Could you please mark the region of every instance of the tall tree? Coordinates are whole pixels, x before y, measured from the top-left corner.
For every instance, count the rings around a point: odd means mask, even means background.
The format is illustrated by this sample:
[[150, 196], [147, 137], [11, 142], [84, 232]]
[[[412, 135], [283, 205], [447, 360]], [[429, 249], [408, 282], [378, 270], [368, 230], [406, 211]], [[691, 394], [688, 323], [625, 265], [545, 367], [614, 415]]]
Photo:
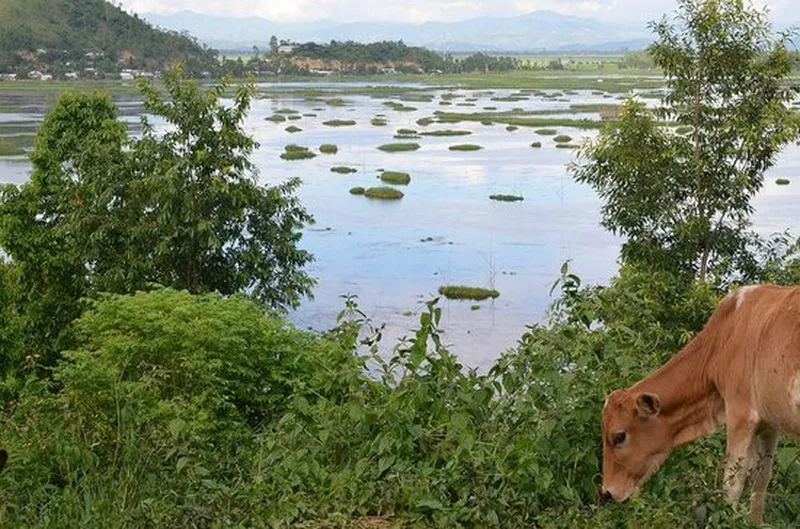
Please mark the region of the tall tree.
[[217, 291], [223, 294], [247, 293], [267, 306], [283, 307], [296, 305], [314, 283], [302, 270], [313, 257], [298, 247], [302, 226], [312, 220], [293, 194], [300, 182], [295, 178], [273, 188], [259, 185], [250, 157], [257, 144], [241, 129], [254, 91], [251, 85], [238, 89], [230, 104], [222, 101], [229, 87], [225, 82], [205, 92], [175, 69], [165, 77], [167, 99], [151, 84], [140, 85], [147, 112], [166, 121], [166, 129], [157, 131], [145, 120], [141, 139], [129, 140], [125, 123], [117, 119], [116, 109], [108, 97], [67, 93], [45, 119], [37, 139], [30, 182], [20, 186], [5, 186], [0, 193], [0, 246], [19, 268], [18, 309], [23, 314], [32, 348], [56, 351], [58, 334], [80, 313], [79, 298], [96, 291], [128, 293], [155, 283], [199, 293]]
[[[642, 104], [628, 103], [617, 128], [604, 131], [597, 141], [587, 145], [572, 170], [576, 180], [592, 185], [604, 200], [603, 225], [627, 238], [622, 256], [650, 266], [685, 271], [704, 281], [712, 270], [721, 278], [731, 270], [731, 264], [746, 253], [753, 196], [762, 188], [764, 171], [773, 165], [780, 150], [798, 135], [798, 122], [789, 105], [798, 92], [785, 81], [791, 70], [791, 57], [787, 50], [788, 34], [774, 35], [765, 12], [739, 0], [679, 0], [676, 22], [666, 18], [651, 25], [658, 38], [648, 51], [666, 76], [668, 91], [662, 106], [651, 113]], [[690, 129], [688, 136], [656, 125], [656, 117]]]

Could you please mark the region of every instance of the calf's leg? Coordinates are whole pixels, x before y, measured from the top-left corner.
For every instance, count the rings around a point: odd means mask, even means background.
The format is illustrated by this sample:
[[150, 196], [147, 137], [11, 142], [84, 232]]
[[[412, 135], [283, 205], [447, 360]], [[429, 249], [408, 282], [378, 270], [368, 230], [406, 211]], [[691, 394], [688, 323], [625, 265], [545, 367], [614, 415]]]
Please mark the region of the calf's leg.
[[753, 456], [754, 438], [756, 427], [756, 420], [749, 416], [729, 416], [727, 422], [728, 426], [726, 458], [724, 478], [724, 488], [726, 499], [730, 504], [736, 504], [740, 499]]
[[763, 522], [763, 518], [765, 506], [766, 492], [772, 473], [774, 456], [778, 440], [778, 432], [771, 428], [766, 428], [757, 432], [754, 442], [754, 457], [751, 478], [750, 517], [754, 523], [759, 524]]

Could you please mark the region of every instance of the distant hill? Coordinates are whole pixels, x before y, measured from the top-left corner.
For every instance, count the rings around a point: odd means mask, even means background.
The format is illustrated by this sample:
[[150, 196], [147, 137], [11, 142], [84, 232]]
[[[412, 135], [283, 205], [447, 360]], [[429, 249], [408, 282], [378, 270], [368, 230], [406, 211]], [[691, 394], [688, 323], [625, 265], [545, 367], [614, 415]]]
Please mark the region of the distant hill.
[[26, 62], [39, 66], [67, 67], [67, 63], [74, 65], [89, 56], [92, 62], [107, 69], [120, 65], [136, 68], [159, 69], [176, 60], [184, 60], [199, 68], [212, 65], [215, 53], [191, 38], [173, 31], [164, 31], [104, 0], [0, 0], [0, 69]]
[[327, 42], [332, 40], [366, 42], [402, 40], [409, 45], [422, 46], [439, 51], [504, 51], [509, 52], [575, 50], [591, 51], [600, 46], [602, 51], [625, 49], [641, 49], [652, 41], [652, 35], [644, 23], [635, 25], [604, 22], [596, 19], [567, 16], [549, 11], [538, 11], [516, 17], [483, 17], [455, 22], [431, 22], [423, 24], [356, 22], [352, 23], [316, 22], [297, 24], [282, 24], [256, 17], [241, 18], [212, 16], [186, 11], [167, 16], [146, 13], [143, 17], [158, 26], [178, 31], [187, 31], [205, 43], [220, 49], [244, 49], [256, 45], [263, 48], [267, 47], [270, 36], [301, 42]]

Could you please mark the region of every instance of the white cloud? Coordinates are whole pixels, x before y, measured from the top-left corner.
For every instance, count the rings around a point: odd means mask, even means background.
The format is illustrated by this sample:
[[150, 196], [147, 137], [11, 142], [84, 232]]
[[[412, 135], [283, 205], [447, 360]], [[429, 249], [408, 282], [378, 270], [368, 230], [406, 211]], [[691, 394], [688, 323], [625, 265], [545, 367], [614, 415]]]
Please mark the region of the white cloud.
[[[549, 10], [569, 15], [591, 17], [612, 21], [645, 23], [675, 9], [676, 0], [388, 0], [276, 0], [265, 2], [254, 2], [250, 0], [120, 0], [125, 8], [139, 13], [150, 12], [169, 14], [184, 10], [217, 15], [246, 17], [259, 16], [278, 22], [308, 22], [318, 20], [408, 22], [417, 23], [432, 21], [451, 21], [480, 16], [507, 16], [518, 15], [538, 10]], [[782, 24], [799, 18], [790, 5], [798, 0], [755, 0], [758, 5], [768, 5], [775, 21]]]

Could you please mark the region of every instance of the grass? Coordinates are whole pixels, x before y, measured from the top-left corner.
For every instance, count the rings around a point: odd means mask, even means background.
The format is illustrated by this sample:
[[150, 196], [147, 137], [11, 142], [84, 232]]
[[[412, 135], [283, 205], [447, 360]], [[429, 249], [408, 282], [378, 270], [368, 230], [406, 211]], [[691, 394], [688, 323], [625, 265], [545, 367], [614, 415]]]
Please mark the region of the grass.
[[525, 197], [515, 195], [499, 194], [494, 194], [489, 197], [491, 200], [505, 202], [514, 202], [523, 201]]
[[538, 111], [526, 112], [513, 111], [511, 112], [499, 112], [491, 113], [487, 112], [473, 113], [442, 113], [437, 114], [440, 123], [453, 123], [463, 121], [477, 121], [483, 123], [490, 122], [521, 127], [542, 127], [544, 131], [554, 127], [568, 127], [582, 129], [602, 129], [614, 121], [605, 121], [590, 119], [577, 119], [542, 116]]
[[408, 173], [395, 171], [384, 171], [379, 177], [383, 182], [396, 185], [408, 185], [410, 182], [410, 176]]
[[389, 107], [393, 110], [401, 112], [410, 112], [418, 110], [417, 108], [405, 105], [404, 104], [391, 101], [383, 102], [383, 105]]
[[536, 134], [544, 136], [553, 136], [557, 135], [558, 131], [554, 129], [550, 129], [545, 128], [541, 129], [538, 129], [534, 131]]
[[6, 141], [0, 141], [0, 157], [15, 156], [20, 156], [25, 154], [26, 152], [23, 148]]
[[294, 125], [291, 125], [285, 128], [285, 130], [286, 132], [293, 133], [301, 132], [303, 129]]
[[285, 148], [285, 152], [280, 155], [280, 158], [284, 160], [296, 160], [309, 159], [313, 158], [317, 155], [312, 152], [306, 147], [299, 146], [295, 145], [287, 145]]
[[531, 144], [532, 149], [533, 148], [540, 148], [542, 147], [542, 143], [540, 141], [536, 141]]
[[777, 185], [784, 186], [789, 185], [790, 181], [788, 179], [784, 178], [779, 178], [775, 181]]
[[283, 114], [287, 115], [294, 114], [299, 114], [299, 111], [292, 109], [287, 108], [283, 108], [275, 111], [275, 114]]
[[479, 305], [471, 305], [470, 308], [471, 311], [477, 311], [481, 309], [481, 306]]
[[553, 141], [557, 143], [568, 143], [573, 140], [572, 139], [569, 135], [561, 134], [562, 135], [558, 135], [553, 138]]
[[342, 174], [349, 174], [358, 172], [358, 170], [357, 169], [345, 166], [335, 166], [330, 169], [331, 172]]
[[557, 143], [555, 148], [564, 149], [575, 149], [579, 148], [579, 145], [572, 144], [566, 143]]
[[339, 107], [346, 106], [350, 104], [348, 101], [341, 98], [334, 98], [326, 101], [327, 106]]
[[399, 128], [401, 129], [397, 129], [396, 134], [403, 135], [416, 135], [417, 131], [413, 129], [403, 128]]
[[368, 198], [382, 200], [398, 200], [404, 198], [404, 193], [394, 188], [382, 186], [383, 187], [377, 187], [366, 189], [364, 195]]
[[416, 121], [417, 124], [421, 126], [427, 126], [433, 123], [435, 119], [428, 117], [424, 117], [426, 118], [421, 118]]
[[356, 125], [356, 120], [347, 120], [335, 119], [327, 121], [321, 123], [326, 126], [333, 127], [338, 127], [351, 126]]
[[299, 120], [303, 117], [299, 115], [290, 115], [286, 117], [288, 120], [295, 121]]
[[519, 127], [518, 127], [514, 125], [509, 125], [505, 128], [508, 132], [512, 132], [518, 130]]
[[440, 295], [452, 300], [465, 300], [482, 301], [488, 299], [494, 299], [500, 296], [500, 293], [496, 290], [477, 287], [472, 287], [460, 285], [446, 285], [440, 287], [438, 291]]
[[570, 109], [576, 112], [590, 112], [613, 111], [617, 111], [621, 109], [621, 105], [604, 103], [592, 103], [590, 104], [574, 104], [570, 105]]
[[449, 150], [454, 151], [475, 151], [480, 150], [484, 147], [476, 144], [457, 144], [449, 146]]
[[376, 147], [380, 150], [384, 152], [388, 152], [392, 153], [397, 152], [407, 152], [419, 150], [421, 146], [417, 143], [392, 143], [390, 144], [386, 144]]
[[382, 118], [373, 118], [370, 123], [374, 126], [386, 126], [388, 123], [386, 119]]
[[334, 154], [338, 153], [338, 146], [334, 144], [322, 144], [319, 149], [321, 153], [326, 154]]
[[266, 121], [271, 121], [277, 123], [285, 122], [286, 121], [286, 117], [284, 115], [276, 114], [275, 115], [265, 118]]
[[364, 195], [365, 193], [365, 188], [363, 187], [358, 186], [350, 189], [349, 192], [352, 195]]
[[439, 130], [423, 132], [420, 132], [420, 135], [424, 136], [439, 137], [462, 136], [471, 135], [473, 131], [463, 130], [459, 130], [446, 129], [442, 130]]
[[676, 133], [680, 135], [685, 135], [693, 132], [693, 127], [691, 126], [680, 126], [675, 129]]

